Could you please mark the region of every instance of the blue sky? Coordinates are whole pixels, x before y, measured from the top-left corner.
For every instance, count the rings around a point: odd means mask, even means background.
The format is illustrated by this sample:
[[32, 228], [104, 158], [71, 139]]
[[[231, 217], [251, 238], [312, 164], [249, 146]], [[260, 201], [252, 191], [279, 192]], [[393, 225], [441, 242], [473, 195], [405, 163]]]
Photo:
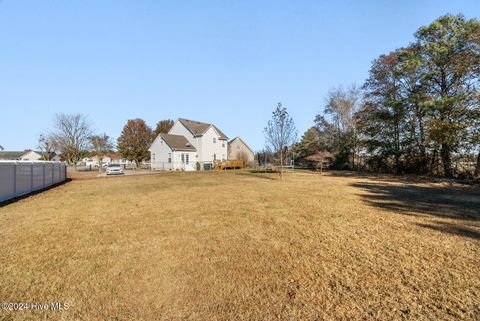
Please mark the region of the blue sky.
[[312, 124], [315, 114], [321, 111], [330, 87], [355, 83], [361, 85], [367, 76], [372, 60], [381, 55], [413, 41], [413, 33], [420, 27], [447, 13], [464, 13], [468, 18], [479, 17], [480, 1], [184, 1], [110, 0], [98, 1], [0, 0], [0, 145], [9, 150], [35, 149], [39, 134], [50, 131], [55, 113], [83, 113], [88, 115], [96, 131], [117, 138], [128, 119], [143, 117], [152, 128], [159, 119], [182, 117], [214, 123], [230, 137], [242, 136], [256, 151], [264, 146], [263, 129], [277, 103], [281, 100], [293, 117], [300, 135]]

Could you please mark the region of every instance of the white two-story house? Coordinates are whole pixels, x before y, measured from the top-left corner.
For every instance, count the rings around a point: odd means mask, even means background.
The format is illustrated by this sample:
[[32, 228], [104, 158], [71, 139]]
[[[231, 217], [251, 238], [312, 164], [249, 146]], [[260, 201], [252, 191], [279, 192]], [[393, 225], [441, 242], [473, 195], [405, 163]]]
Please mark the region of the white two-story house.
[[226, 135], [213, 124], [206, 123], [180, 118], [174, 124], [167, 134], [159, 134], [149, 149], [151, 156], [151, 168], [158, 170], [196, 170], [197, 166], [201, 169], [211, 168], [216, 160], [226, 160], [228, 153], [228, 139]]

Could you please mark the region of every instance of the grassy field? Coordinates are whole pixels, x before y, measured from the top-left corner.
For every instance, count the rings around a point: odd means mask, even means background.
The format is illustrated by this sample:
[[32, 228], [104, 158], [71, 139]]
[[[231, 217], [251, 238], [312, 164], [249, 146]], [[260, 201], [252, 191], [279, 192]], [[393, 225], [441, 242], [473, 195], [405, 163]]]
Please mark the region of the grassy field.
[[69, 303], [69, 309], [62, 311], [0, 311], [0, 320], [332, 320], [336, 319], [419, 320], [480, 320], [480, 191], [478, 187], [454, 186], [388, 177], [350, 176], [344, 173], [289, 173], [283, 182], [275, 174], [223, 173], [173, 173], [143, 176], [80, 179], [0, 208], [0, 230], [2, 250], [0, 258], [0, 302]]

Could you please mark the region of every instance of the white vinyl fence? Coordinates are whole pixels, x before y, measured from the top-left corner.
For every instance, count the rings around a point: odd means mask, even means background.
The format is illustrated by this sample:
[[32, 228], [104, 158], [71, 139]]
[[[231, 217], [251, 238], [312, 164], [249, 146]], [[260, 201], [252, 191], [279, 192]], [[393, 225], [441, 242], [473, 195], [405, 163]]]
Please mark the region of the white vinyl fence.
[[66, 164], [61, 162], [41, 161], [30, 162], [28, 161], [0, 161], [0, 202], [46, 188], [52, 185], [62, 182], [66, 179]]

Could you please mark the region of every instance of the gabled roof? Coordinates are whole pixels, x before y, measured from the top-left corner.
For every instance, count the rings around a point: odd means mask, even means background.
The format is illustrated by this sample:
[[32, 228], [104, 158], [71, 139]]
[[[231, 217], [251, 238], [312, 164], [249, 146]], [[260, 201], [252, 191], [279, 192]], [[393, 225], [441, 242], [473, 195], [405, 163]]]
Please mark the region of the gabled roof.
[[[38, 154], [42, 157], [43, 153], [39, 151], [27, 150], [23, 150], [25, 151], [0, 151], [0, 159], [9, 160], [15, 160], [19, 159], [24, 155], [31, 152]], [[52, 157], [56, 155], [56, 153], [52, 153], [51, 155]]]
[[[58, 155], [59, 157], [60, 155], [58, 153], [54, 152], [49, 152], [48, 155], [50, 159]], [[32, 151], [42, 156], [43, 158], [44, 154], [48, 154], [46, 152], [38, 151]]]
[[16, 160], [26, 153], [26, 151], [0, 151], [0, 159], [9, 160]]
[[223, 140], [227, 140], [228, 138], [223, 132], [218, 129], [215, 125], [192, 120], [185, 119], [183, 118], [179, 118], [178, 121], [182, 123], [195, 137], [201, 136], [211, 127], [213, 127], [218, 133], [220, 137], [219, 139]]
[[173, 151], [196, 151], [196, 148], [190, 144], [190, 143], [184, 136], [180, 135], [177, 135], [161, 133], [159, 135], [172, 150]]
[[234, 141], [237, 139], [241, 141], [254, 155], [255, 153], [242, 139], [238, 136], [234, 138], [228, 142], [228, 146], [229, 145]]

